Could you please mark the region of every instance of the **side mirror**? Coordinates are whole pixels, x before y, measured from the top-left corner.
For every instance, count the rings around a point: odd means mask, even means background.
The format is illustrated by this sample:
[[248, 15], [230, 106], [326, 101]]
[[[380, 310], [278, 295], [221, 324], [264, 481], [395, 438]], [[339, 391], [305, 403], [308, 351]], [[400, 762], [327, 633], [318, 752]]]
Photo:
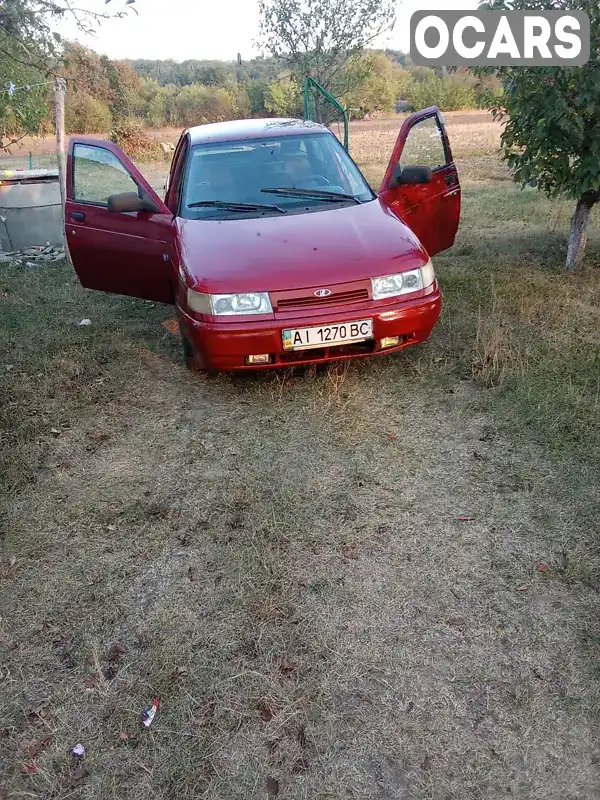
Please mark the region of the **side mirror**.
[[403, 168], [398, 165], [395, 169], [390, 185], [390, 189], [397, 188], [402, 185], [408, 185], [425, 184], [430, 183], [433, 179], [433, 175], [430, 168], [423, 166], [408, 166]]
[[107, 203], [107, 207], [110, 212], [124, 213], [127, 212], [141, 212], [158, 213], [159, 209], [155, 205], [151, 199], [146, 196], [139, 197], [136, 192], [126, 192], [124, 193], [114, 194], [108, 197]]

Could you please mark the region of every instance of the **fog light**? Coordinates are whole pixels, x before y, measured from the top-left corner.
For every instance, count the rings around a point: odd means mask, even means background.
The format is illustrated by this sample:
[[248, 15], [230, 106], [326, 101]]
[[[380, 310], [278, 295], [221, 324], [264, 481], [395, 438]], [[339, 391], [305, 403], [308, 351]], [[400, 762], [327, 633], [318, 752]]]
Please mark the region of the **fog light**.
[[271, 356], [268, 354], [261, 354], [259, 355], [251, 355], [246, 357], [246, 365], [268, 364], [271, 360]]
[[379, 343], [381, 349], [386, 349], [392, 347], [398, 346], [401, 340], [399, 336], [393, 337], [388, 337], [381, 339]]

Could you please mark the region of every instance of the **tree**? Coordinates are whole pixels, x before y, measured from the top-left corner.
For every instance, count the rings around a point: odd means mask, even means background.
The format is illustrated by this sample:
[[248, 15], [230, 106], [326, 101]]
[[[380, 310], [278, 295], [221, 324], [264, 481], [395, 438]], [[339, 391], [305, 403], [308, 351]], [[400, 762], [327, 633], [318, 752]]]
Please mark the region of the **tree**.
[[345, 98], [347, 106], [355, 118], [361, 118], [370, 113], [377, 112], [393, 111], [395, 106], [398, 85], [396, 75], [399, 70], [385, 54], [377, 52], [373, 52], [354, 57], [351, 61], [363, 62], [358, 67], [358, 71], [365, 70], [367, 73], [367, 77], [350, 90]]
[[572, 218], [566, 266], [569, 271], [581, 264], [587, 245], [587, 231], [591, 209], [600, 199], [600, 24], [600, 5], [597, 0], [497, 0], [484, 4], [487, 9], [582, 10], [589, 14], [591, 25], [591, 58], [583, 67], [534, 67], [502, 68], [497, 70], [505, 92], [494, 109], [495, 116], [505, 122], [501, 140], [503, 156], [512, 170], [515, 181], [524, 186], [535, 181], [539, 188], [550, 196], [568, 196], [575, 200], [575, 210]]
[[236, 115], [236, 99], [231, 92], [223, 88], [211, 87], [197, 84], [183, 87], [175, 99], [175, 111], [177, 118], [177, 122], [186, 126], [193, 126], [209, 122], [218, 122], [233, 119]]
[[349, 59], [360, 54], [367, 46], [384, 33], [392, 30], [395, 20], [396, 0], [259, 0], [259, 45], [269, 54], [287, 66], [299, 81], [310, 75], [327, 89], [333, 90], [336, 81]]
[[284, 80], [274, 83], [266, 88], [264, 96], [264, 107], [266, 112], [276, 117], [297, 117], [301, 112], [301, 94], [298, 85], [295, 81], [287, 80]]
[[[62, 57], [62, 39], [54, 29], [55, 22], [71, 17], [82, 32], [92, 32], [102, 19], [108, 18], [109, 14], [80, 9], [69, 0], [0, 0], [0, 58], [2, 76], [10, 74], [9, 82], [0, 88], [2, 95], [0, 102], [0, 148], [5, 149], [15, 135], [39, 132], [40, 117], [45, 106], [41, 101], [39, 92], [29, 92], [19, 86], [43, 82], [56, 74]], [[125, 6], [129, 6], [136, 0], [119, 0]], [[111, 16], [122, 16], [125, 12], [121, 9]], [[6, 90], [11, 85], [11, 94]], [[11, 84], [17, 87], [13, 92]]]
[[440, 109], [448, 111], [476, 107], [476, 94], [475, 89], [459, 77], [455, 75], [443, 78], [437, 77], [434, 73], [422, 80], [413, 82], [410, 86], [407, 93], [407, 99], [411, 108], [417, 110], [436, 104]]

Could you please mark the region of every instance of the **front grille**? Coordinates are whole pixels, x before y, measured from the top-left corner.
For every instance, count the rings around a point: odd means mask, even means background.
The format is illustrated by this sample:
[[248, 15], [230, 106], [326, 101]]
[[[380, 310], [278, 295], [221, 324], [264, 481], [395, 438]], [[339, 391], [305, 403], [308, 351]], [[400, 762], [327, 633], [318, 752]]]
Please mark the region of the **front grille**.
[[276, 301], [276, 307], [278, 311], [329, 306], [365, 301], [369, 299], [369, 294], [366, 288], [351, 290], [340, 292], [333, 292], [329, 297], [317, 297], [310, 295], [302, 297], [286, 298], [281, 298]]

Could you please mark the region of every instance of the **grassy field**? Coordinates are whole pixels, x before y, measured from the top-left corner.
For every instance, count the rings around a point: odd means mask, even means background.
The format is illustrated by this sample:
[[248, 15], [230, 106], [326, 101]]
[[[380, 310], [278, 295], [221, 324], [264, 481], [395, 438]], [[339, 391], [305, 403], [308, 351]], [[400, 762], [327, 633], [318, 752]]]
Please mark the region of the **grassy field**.
[[[33, 269], [0, 267], [0, 481], [0, 798], [59, 800], [238, 798], [467, 800], [501, 798], [560, 800], [600, 797], [598, 727], [600, 704], [599, 550], [600, 244], [596, 219], [584, 270], [568, 277], [563, 271], [570, 206], [515, 188], [497, 158], [498, 128], [481, 115], [456, 115], [447, 118], [464, 188], [464, 215], [456, 248], [435, 260], [445, 295], [444, 315], [430, 342], [396, 356], [314, 370], [215, 380], [185, 371], [179, 340], [161, 324], [173, 316], [172, 308], [82, 290], [65, 265]], [[387, 121], [354, 125], [351, 137], [355, 156], [375, 184], [385, 168], [398, 125]], [[140, 728], [139, 713], [156, 695], [162, 701], [151, 730]], [[87, 748], [82, 766], [69, 753], [79, 741]]]

